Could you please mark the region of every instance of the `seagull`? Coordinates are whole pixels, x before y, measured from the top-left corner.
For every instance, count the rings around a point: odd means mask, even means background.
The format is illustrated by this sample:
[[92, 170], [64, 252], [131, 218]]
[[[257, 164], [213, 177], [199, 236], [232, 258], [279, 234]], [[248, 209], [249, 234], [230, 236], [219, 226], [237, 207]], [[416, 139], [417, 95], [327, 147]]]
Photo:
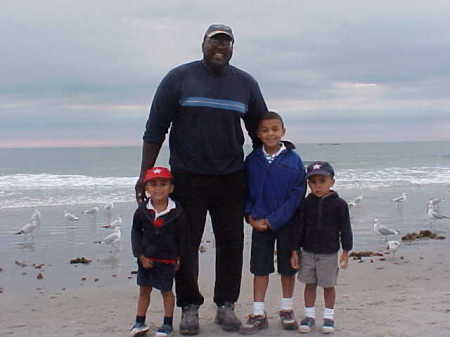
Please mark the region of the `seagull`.
[[122, 222], [122, 218], [119, 216], [118, 216], [113, 219], [113, 221], [109, 224], [101, 226], [104, 228], [110, 228], [115, 229], [115, 228], [120, 226]]
[[398, 230], [392, 229], [380, 224], [378, 219], [374, 219], [373, 229], [375, 233], [376, 233], [384, 237], [387, 242], [387, 237], [393, 235], [398, 235], [400, 232]]
[[386, 249], [393, 252], [393, 255], [395, 255], [397, 249], [400, 247], [401, 243], [399, 241], [395, 240], [389, 240], [391, 241], [387, 241], [387, 247]]
[[64, 218], [67, 220], [71, 222], [75, 222], [79, 221], [79, 218], [73, 214], [69, 212], [66, 209], [64, 212]]
[[437, 220], [447, 219], [450, 218], [449, 216], [443, 215], [439, 213], [439, 211], [436, 206], [434, 206], [430, 203], [429, 203], [427, 211], [427, 214], [428, 216], [431, 220], [430, 226], [432, 227], [433, 223]]
[[114, 203], [112, 202], [109, 203], [104, 205], [104, 210], [108, 212], [112, 211], [112, 210], [114, 207]]
[[407, 195], [404, 191], [401, 195], [401, 196], [394, 198], [391, 200], [394, 202], [398, 205], [403, 202], [407, 200]]
[[359, 206], [362, 200], [363, 200], [363, 196], [362, 194], [360, 195], [354, 199], [349, 202], [348, 205], [350, 207], [355, 207]]
[[83, 214], [88, 215], [96, 215], [99, 211], [99, 207], [95, 206], [96, 207], [93, 207], [84, 211], [83, 210]]
[[31, 222], [26, 224], [17, 232], [15, 234], [19, 235], [22, 234], [26, 235], [30, 234], [33, 238], [33, 231], [40, 226], [41, 220], [40, 222], [40, 218], [41, 214], [40, 211], [36, 209], [36, 210], [33, 211], [31, 218]]
[[110, 245], [117, 250], [121, 249], [120, 248], [121, 233], [120, 226], [116, 226], [113, 231], [113, 232], [106, 236], [103, 240], [99, 241], [94, 242], [100, 244]]

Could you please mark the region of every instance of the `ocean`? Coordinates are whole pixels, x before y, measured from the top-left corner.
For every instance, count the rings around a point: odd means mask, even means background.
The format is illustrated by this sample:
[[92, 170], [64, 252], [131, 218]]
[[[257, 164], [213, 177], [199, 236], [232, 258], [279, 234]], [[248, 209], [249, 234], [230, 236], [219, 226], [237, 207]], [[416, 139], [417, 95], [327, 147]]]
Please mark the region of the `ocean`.
[[[132, 216], [135, 208], [134, 187], [139, 172], [141, 156], [141, 147], [124, 147], [120, 148], [70, 148], [0, 149], [0, 257], [0, 288], [7, 288], [12, 291], [24, 291], [28, 289], [53, 289], [69, 287], [100, 286], [123, 282], [135, 283], [131, 270], [135, 270], [135, 261], [131, 253], [129, 237]], [[351, 208], [351, 218], [354, 234], [355, 250], [380, 249], [386, 244], [372, 230], [374, 219], [378, 218], [382, 224], [398, 229], [402, 234], [430, 228], [430, 222], [426, 214], [426, 202], [432, 198], [441, 198], [440, 212], [450, 216], [450, 142], [410, 142], [406, 143], [297, 144], [297, 150], [306, 163], [316, 160], [328, 160], [336, 169], [336, 181], [335, 190], [347, 201], [364, 196], [359, 206]], [[121, 247], [119, 251], [93, 243], [111, 232], [100, 227], [119, 215], [122, 219], [122, 234]], [[38, 209], [42, 214], [40, 227], [32, 237], [14, 235], [30, 218], [34, 209]], [[211, 227], [209, 223], [205, 231], [204, 244], [208, 251], [200, 256], [210, 268], [214, 246]], [[450, 221], [442, 220], [432, 225], [435, 230], [447, 235], [450, 229]], [[94, 261], [89, 265], [70, 265], [70, 259], [82, 256], [90, 258]], [[156, 164], [166, 166], [168, 162], [168, 149], [164, 147]], [[69, 223], [64, 218], [65, 209], [81, 218], [77, 223]], [[97, 205], [101, 211], [95, 216], [81, 214], [85, 210]], [[405, 192], [408, 199], [398, 206], [391, 200]], [[246, 225], [246, 249], [245, 256], [248, 260], [250, 228]], [[112, 201], [115, 205], [111, 212], [105, 211], [104, 206]], [[44, 278], [36, 282], [36, 275], [42, 270]], [[33, 268], [32, 263], [46, 265], [40, 269]], [[26, 263], [26, 267], [18, 266], [15, 261]]]

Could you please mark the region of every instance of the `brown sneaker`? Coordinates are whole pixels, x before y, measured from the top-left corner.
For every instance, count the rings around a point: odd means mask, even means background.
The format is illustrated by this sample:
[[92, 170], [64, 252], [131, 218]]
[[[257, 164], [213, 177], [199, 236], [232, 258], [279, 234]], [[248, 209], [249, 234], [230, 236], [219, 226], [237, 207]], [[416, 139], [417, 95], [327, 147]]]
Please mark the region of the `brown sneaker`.
[[217, 314], [215, 320], [216, 323], [222, 326], [222, 329], [226, 331], [238, 331], [241, 326], [241, 321], [237, 317], [234, 311], [234, 304], [232, 303], [226, 302], [223, 306], [218, 306], [217, 310]]
[[288, 330], [297, 330], [298, 328], [298, 324], [295, 318], [295, 316], [293, 310], [289, 310], [289, 311], [279, 311], [280, 321], [283, 329]]
[[248, 318], [247, 322], [241, 326], [240, 331], [239, 329], [240, 334], [247, 335], [255, 334], [260, 330], [269, 328], [268, 327], [268, 322], [266, 314], [262, 315], [249, 315]]

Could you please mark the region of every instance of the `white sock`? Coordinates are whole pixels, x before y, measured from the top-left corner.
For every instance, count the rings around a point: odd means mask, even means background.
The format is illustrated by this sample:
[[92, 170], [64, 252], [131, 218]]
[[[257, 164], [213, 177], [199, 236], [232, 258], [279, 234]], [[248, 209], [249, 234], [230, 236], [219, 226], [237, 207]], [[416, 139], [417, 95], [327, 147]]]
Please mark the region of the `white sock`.
[[315, 307], [305, 307], [305, 316], [307, 317], [314, 318], [314, 320], [316, 316], [315, 313]]
[[334, 309], [329, 308], [325, 308], [324, 311], [324, 319], [329, 319], [334, 320]]
[[283, 311], [289, 311], [293, 310], [293, 299], [292, 297], [290, 298], [281, 298], [280, 307], [282, 312]]
[[264, 302], [254, 302], [253, 305], [253, 314], [256, 315], [264, 315], [265, 313]]

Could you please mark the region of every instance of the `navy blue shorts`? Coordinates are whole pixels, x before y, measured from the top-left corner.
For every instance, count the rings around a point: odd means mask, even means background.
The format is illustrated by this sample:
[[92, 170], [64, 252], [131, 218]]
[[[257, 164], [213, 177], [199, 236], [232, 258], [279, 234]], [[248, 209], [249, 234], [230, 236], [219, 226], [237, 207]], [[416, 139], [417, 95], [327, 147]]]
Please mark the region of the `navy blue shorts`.
[[290, 262], [291, 250], [289, 249], [290, 245], [290, 233], [289, 226], [287, 225], [276, 231], [269, 230], [262, 232], [260, 232], [253, 229], [252, 238], [250, 269], [251, 273], [257, 276], [265, 276], [274, 272], [274, 257], [275, 241], [277, 244], [277, 270], [280, 275], [291, 276], [295, 274], [296, 270], [291, 267]]
[[138, 262], [137, 285], [142, 286], [155, 288], [163, 292], [172, 290], [176, 264], [170, 264], [159, 262], [153, 261], [153, 268], [143, 268], [140, 262]]

